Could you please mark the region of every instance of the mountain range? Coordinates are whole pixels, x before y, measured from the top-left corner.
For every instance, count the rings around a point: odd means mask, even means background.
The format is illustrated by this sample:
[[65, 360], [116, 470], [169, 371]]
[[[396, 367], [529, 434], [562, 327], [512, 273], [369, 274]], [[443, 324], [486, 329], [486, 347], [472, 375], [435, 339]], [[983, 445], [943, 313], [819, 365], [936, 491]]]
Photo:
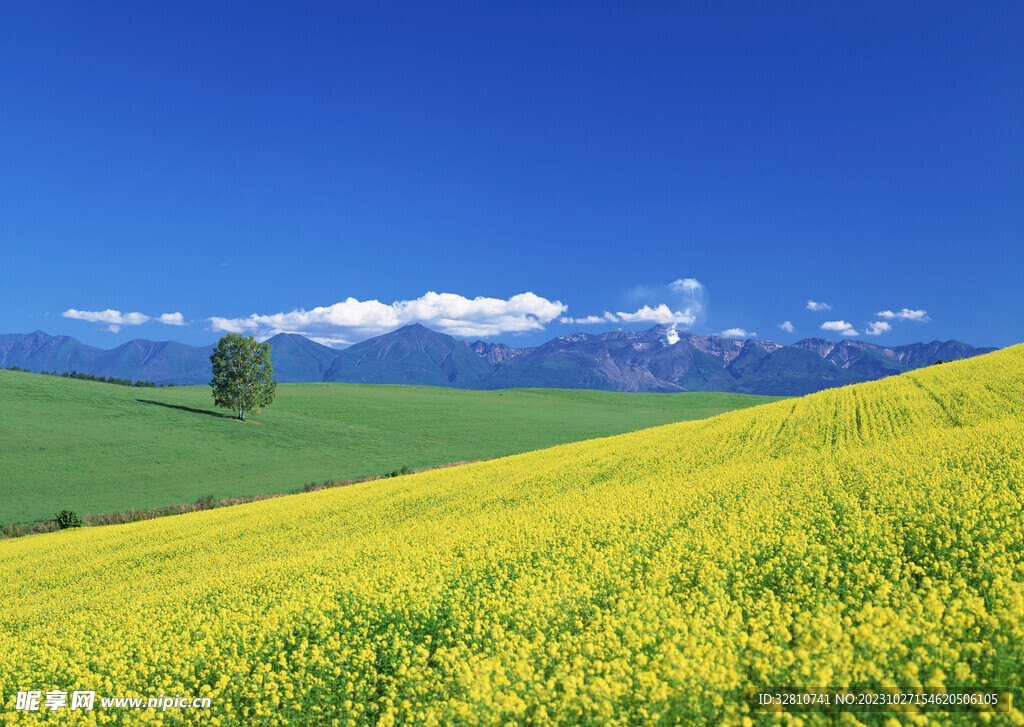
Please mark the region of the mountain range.
[[[281, 333], [269, 339], [276, 379], [281, 382], [334, 382], [423, 385], [475, 389], [494, 389], [528, 387], [594, 389], [633, 392], [720, 391], [777, 395], [801, 395], [827, 388], [876, 379], [936, 363], [971, 357], [997, 349], [977, 348], [955, 340], [885, 347], [854, 339], [835, 343], [812, 337], [787, 346], [768, 341], [726, 339], [718, 336], [700, 336], [659, 326], [643, 331], [614, 331], [598, 334], [577, 333], [556, 338], [536, 347], [518, 348], [499, 343], [461, 341], [416, 323], [340, 350], [321, 345], [300, 335]], [[76, 371], [93, 375], [151, 381], [158, 384], [207, 384], [210, 378], [210, 355], [215, 345], [200, 346], [136, 339], [109, 350], [98, 349], [66, 336], [51, 336], [39, 330], [30, 334], [0, 334], [0, 366], [42, 371]]]

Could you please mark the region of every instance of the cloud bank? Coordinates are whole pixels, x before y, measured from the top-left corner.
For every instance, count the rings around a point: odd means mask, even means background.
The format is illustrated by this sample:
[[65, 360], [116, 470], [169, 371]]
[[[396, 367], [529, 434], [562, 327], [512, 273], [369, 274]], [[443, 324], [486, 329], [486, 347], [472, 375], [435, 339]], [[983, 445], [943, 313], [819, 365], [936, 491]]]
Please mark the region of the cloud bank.
[[843, 320], [837, 321], [827, 321], [819, 327], [823, 330], [836, 332], [844, 336], [855, 336], [859, 335], [858, 331], [849, 323]]
[[721, 331], [720, 336], [727, 338], [744, 339], [756, 337], [756, 332], [749, 332], [742, 328], [731, 328]]
[[169, 313], [161, 314], [156, 320], [162, 324], [181, 326], [186, 324], [182, 315], [179, 311], [174, 313]]
[[876, 321], [867, 325], [865, 331], [866, 335], [877, 336], [892, 330], [892, 326], [888, 323], [884, 321]]
[[692, 325], [696, 318], [695, 314], [689, 309], [682, 311], [673, 311], [665, 304], [660, 304], [653, 308], [646, 305], [632, 313], [620, 311], [615, 314], [606, 311], [602, 316], [592, 315], [583, 318], [561, 317], [558, 322], [565, 324], [592, 325], [606, 323], [643, 323], [647, 322], [666, 325], [670, 324], [687, 326]]
[[170, 325], [186, 325], [181, 312], [160, 314], [156, 319], [139, 312], [123, 313], [117, 310], [109, 309], [101, 311], [83, 311], [70, 308], [62, 313], [62, 317], [107, 325], [107, 330], [115, 333], [121, 330], [122, 326], [140, 325], [151, 320]]
[[832, 309], [832, 306], [830, 304], [822, 302], [817, 302], [812, 300], [808, 300], [806, 305], [806, 309], [810, 311], [827, 311]]
[[892, 320], [901, 320], [919, 322], [929, 322], [931, 320], [926, 311], [922, 309], [911, 310], [911, 309], [904, 308], [897, 312], [890, 310], [877, 311], [876, 316]]
[[212, 330], [255, 335], [264, 339], [280, 332], [296, 333], [321, 342], [328, 341], [338, 344], [370, 337], [411, 324], [418, 323], [452, 335], [486, 337], [500, 334], [543, 330], [545, 325], [567, 310], [567, 306], [558, 301], [551, 301], [528, 291], [506, 299], [479, 297], [470, 300], [458, 294], [429, 292], [417, 299], [398, 301], [389, 304], [374, 300], [361, 301], [351, 297], [330, 306], [267, 315], [253, 314], [245, 318], [212, 317], [208, 319]]
[[632, 313], [619, 312], [618, 316], [621, 321], [629, 323], [644, 322], [650, 322], [662, 324], [681, 324], [685, 326], [691, 325], [696, 319], [695, 313], [689, 309], [682, 311], [672, 311], [666, 304], [662, 303], [653, 308], [647, 305]]
[[618, 316], [606, 310], [602, 316], [592, 315], [583, 318], [561, 317], [558, 322], [565, 324], [590, 325], [605, 323], [618, 323], [620, 320]]
[[637, 286], [628, 292], [627, 297], [643, 304], [633, 312], [621, 311], [614, 313], [606, 311], [601, 315], [591, 315], [577, 318], [569, 317], [559, 318], [562, 324], [593, 325], [612, 323], [651, 323], [687, 327], [693, 325], [703, 313], [705, 287], [695, 278], [680, 278], [666, 285], [653, 286], [643, 285]]

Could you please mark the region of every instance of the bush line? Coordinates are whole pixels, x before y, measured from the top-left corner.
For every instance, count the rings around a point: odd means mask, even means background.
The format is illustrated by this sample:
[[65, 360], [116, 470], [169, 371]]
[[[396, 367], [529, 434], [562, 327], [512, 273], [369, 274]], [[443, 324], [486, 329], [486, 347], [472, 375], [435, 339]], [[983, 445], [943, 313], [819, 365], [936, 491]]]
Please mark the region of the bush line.
[[99, 376], [76, 371], [68, 371], [60, 372], [56, 370], [35, 372], [29, 369], [22, 368], [16, 365], [12, 365], [5, 370], [11, 371], [38, 374], [113, 384], [124, 386], [135, 387], [153, 388], [174, 387], [175, 383], [163, 384], [157, 384], [151, 381], [127, 379], [123, 378]]

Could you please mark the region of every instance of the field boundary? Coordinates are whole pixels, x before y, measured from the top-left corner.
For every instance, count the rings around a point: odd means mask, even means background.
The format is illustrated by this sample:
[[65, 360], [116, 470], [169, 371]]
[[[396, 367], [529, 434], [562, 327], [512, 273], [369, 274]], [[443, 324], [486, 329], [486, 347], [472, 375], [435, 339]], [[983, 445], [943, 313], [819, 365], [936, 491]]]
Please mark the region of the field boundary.
[[[151, 508], [81, 516], [81, 527], [99, 527], [124, 524], [238, 505], [358, 484], [487, 461], [486, 459], [460, 461], [421, 469], [411, 469], [407, 467], [389, 472], [342, 480], [329, 479], [320, 484], [310, 482], [293, 491], [254, 495], [249, 497], [216, 499], [213, 495], [203, 497], [191, 503], [168, 505]], [[0, 541], [36, 534], [55, 532], [63, 529], [56, 517], [24, 523], [14, 523], [0, 527]]]

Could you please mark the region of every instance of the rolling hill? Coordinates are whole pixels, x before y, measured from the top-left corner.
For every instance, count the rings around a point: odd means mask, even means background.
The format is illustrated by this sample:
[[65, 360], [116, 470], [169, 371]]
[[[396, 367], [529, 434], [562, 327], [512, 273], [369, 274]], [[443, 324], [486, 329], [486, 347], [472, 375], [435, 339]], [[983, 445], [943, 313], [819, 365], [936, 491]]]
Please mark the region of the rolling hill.
[[625, 432], [664, 423], [707, 416], [773, 399], [731, 394], [700, 393], [681, 397], [633, 396], [603, 392], [546, 390], [483, 392], [435, 388], [325, 384], [280, 384], [276, 401], [248, 426], [227, 418], [229, 411], [214, 408], [209, 387], [138, 388], [0, 370], [0, 525], [51, 517], [63, 508], [92, 514], [191, 502], [209, 494], [223, 498], [292, 491], [311, 481], [355, 478], [407, 467], [420, 468], [500, 456], [570, 441]]
[[[0, 542], [0, 576], [7, 588], [0, 607], [0, 677], [11, 710], [17, 688], [94, 688], [103, 693], [147, 697], [170, 693], [210, 698], [203, 713], [174, 710], [165, 717], [242, 724], [750, 724], [886, 724], [925, 719], [906, 712], [759, 714], [749, 688], [836, 686], [871, 692], [942, 692], [964, 687], [999, 696], [999, 710], [983, 715], [931, 706], [926, 724], [1021, 724], [1024, 678], [1024, 345], [989, 355], [695, 421], [566, 445], [452, 469], [131, 525], [56, 533]], [[116, 713], [125, 725], [144, 722], [142, 710]]]

